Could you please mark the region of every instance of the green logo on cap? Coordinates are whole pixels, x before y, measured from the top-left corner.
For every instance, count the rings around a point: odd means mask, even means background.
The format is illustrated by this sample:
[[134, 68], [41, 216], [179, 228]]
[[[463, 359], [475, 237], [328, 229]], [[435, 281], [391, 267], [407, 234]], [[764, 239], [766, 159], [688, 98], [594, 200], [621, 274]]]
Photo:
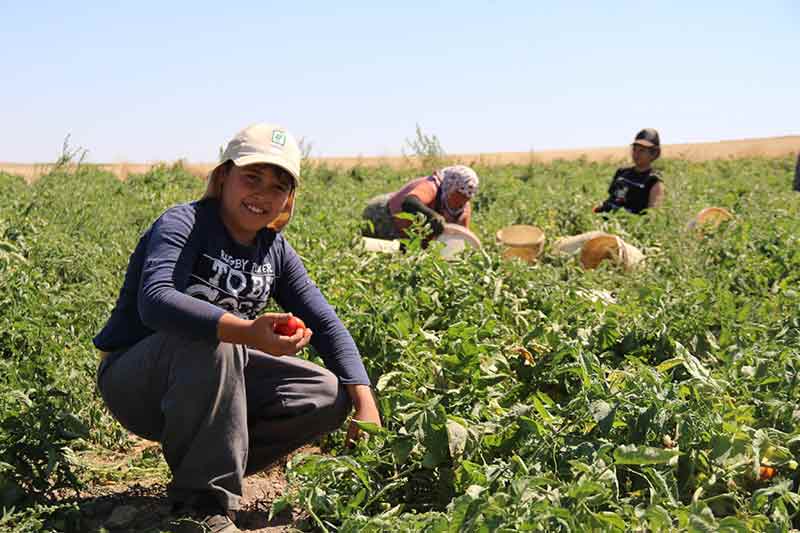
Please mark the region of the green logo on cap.
[[272, 143], [282, 146], [284, 146], [286, 142], [286, 134], [284, 131], [276, 130], [272, 134]]

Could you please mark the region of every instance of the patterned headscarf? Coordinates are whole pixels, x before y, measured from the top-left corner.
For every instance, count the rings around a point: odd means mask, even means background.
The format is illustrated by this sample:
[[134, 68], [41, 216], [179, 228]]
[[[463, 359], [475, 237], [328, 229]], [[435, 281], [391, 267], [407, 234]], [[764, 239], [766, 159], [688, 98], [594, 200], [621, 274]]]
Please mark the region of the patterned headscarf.
[[434, 177], [441, 180], [440, 193], [440, 203], [448, 212], [452, 217], [458, 217], [463, 213], [464, 207], [457, 209], [453, 209], [447, 204], [447, 200], [451, 192], [456, 191], [471, 199], [476, 194], [479, 184], [479, 180], [478, 176], [474, 170], [467, 166], [461, 165], [445, 167], [434, 173]]

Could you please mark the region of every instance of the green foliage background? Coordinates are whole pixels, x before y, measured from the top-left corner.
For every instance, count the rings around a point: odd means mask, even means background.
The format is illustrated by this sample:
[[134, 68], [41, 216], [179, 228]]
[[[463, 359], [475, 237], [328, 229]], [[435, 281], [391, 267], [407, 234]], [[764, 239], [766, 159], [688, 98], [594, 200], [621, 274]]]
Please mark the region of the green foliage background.
[[[590, 212], [603, 197], [615, 166], [582, 161], [480, 168], [481, 188], [474, 202], [474, 226], [486, 247], [447, 264], [432, 250], [396, 256], [366, 254], [358, 249], [361, 210], [369, 196], [397, 188], [420, 170], [306, 168], [298, 209], [286, 234], [356, 340], [375, 385], [386, 427], [353, 450], [344, 450], [342, 432], [326, 439], [327, 455], [294, 457], [288, 468], [293, 489], [274, 505], [295, 505], [308, 511], [310, 528], [344, 531], [495, 531], [584, 530], [781, 531], [798, 526], [798, 387], [799, 357], [800, 195], [791, 192], [791, 159], [697, 162], [660, 161], [668, 191], [667, 205], [644, 216], [622, 214], [604, 219]], [[200, 197], [204, 185], [178, 166], [121, 181], [90, 167], [57, 171], [29, 186], [16, 176], [0, 175], [0, 504], [6, 509], [0, 523], [21, 531], [79, 528], [79, 519], [56, 504], [52, 496], [85, 480], [74, 452], [89, 449], [124, 449], [127, 435], [106, 413], [93, 385], [97, 358], [90, 341], [110, 314], [136, 239], [165, 207]], [[493, 236], [496, 230], [511, 223], [531, 223], [545, 230], [548, 241], [596, 228], [614, 232], [646, 252], [646, 269], [628, 275], [605, 265], [593, 272], [580, 271], [574, 259], [547, 252], [538, 265], [501, 261]], [[737, 220], [697, 236], [684, 228], [697, 210], [710, 205], [727, 207]], [[762, 464], [776, 465], [779, 474], [771, 480], [757, 480]], [[597, 290], [612, 293], [615, 304], [596, 299]]]

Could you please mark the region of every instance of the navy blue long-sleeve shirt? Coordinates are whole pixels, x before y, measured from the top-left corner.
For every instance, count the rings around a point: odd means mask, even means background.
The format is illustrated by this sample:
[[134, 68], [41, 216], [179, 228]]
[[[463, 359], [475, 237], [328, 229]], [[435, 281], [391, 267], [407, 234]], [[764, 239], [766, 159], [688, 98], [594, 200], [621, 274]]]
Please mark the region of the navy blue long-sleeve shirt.
[[217, 326], [220, 318], [226, 311], [246, 319], [256, 319], [272, 296], [284, 310], [301, 318], [314, 332], [310, 343], [322, 356], [327, 367], [345, 384], [370, 384], [354, 341], [318, 288], [310, 279], [299, 257], [282, 234], [266, 229], [259, 232], [252, 246], [241, 245], [231, 237], [222, 223], [218, 200], [207, 199], [172, 207], [162, 214], [142, 236], [131, 256], [117, 303], [106, 325], [94, 338], [95, 347], [103, 351], [110, 352], [131, 346], [157, 330], [188, 337], [217, 341]]

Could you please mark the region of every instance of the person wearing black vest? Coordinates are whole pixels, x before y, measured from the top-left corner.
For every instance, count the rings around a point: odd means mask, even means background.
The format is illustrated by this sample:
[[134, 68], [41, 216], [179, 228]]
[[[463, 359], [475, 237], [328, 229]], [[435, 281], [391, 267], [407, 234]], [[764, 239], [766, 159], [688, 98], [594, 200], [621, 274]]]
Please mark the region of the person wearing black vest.
[[621, 209], [638, 214], [642, 213], [646, 208], [656, 207], [662, 203], [665, 193], [665, 188], [663, 182], [658, 174], [650, 165], [660, 156], [660, 141], [658, 132], [650, 127], [638, 132], [631, 146], [634, 166], [619, 168], [613, 176], [608, 190], [609, 196], [601, 205], [594, 208], [593, 212], [611, 212]]

